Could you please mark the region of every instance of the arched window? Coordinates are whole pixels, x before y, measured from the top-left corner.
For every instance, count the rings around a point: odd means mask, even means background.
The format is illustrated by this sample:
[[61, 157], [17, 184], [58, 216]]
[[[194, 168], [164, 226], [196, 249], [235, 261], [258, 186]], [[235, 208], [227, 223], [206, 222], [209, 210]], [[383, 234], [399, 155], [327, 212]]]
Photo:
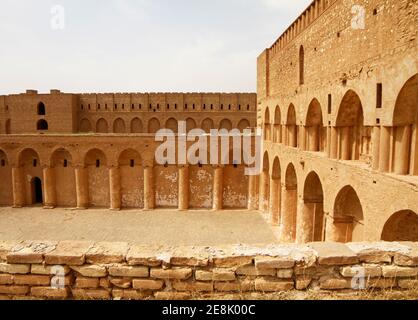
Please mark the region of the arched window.
[[48, 130], [48, 125], [47, 121], [46, 121], [42, 119], [43, 120], [39, 120], [37, 123], [37, 130], [43, 131]]
[[46, 110], [45, 106], [43, 102], [41, 102], [38, 104], [37, 113], [39, 115], [46, 115]]
[[299, 56], [299, 84], [302, 85], [304, 84], [304, 51], [304, 47], [302, 46], [300, 47]]

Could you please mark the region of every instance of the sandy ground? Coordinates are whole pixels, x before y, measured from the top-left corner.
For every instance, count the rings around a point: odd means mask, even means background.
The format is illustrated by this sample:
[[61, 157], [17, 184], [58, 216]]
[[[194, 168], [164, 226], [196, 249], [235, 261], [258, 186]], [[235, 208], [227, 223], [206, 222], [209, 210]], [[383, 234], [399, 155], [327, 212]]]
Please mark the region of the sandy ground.
[[202, 211], [179, 212], [174, 210], [165, 210], [147, 211], [129, 210], [117, 212], [101, 209], [93, 209], [82, 211], [63, 209], [46, 210], [35, 207], [19, 209], [0, 208], [0, 240], [70, 240], [119, 241], [137, 244], [188, 245], [211, 246], [229, 244], [264, 244], [277, 243], [278, 241], [273, 230], [258, 212], [238, 211], [224, 211], [220, 212]]

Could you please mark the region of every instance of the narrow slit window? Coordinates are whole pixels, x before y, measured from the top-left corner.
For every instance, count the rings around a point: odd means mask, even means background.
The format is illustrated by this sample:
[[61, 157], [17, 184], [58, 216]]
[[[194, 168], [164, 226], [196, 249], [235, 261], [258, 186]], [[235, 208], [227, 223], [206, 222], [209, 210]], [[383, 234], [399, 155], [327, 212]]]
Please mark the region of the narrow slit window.
[[332, 98], [331, 94], [328, 94], [328, 114], [332, 114]]
[[96, 162], [96, 168], [99, 168], [101, 164], [99, 159], [97, 159]]
[[1, 166], [4, 167], [5, 167], [5, 161], [3, 158], [1, 161]]
[[377, 85], [377, 89], [376, 104], [376, 108], [382, 108], [382, 92], [383, 88], [382, 83], [378, 83]]
[[33, 167], [37, 167], [37, 159], [33, 159]]
[[67, 159], [64, 159], [63, 165], [65, 169], [66, 168], [68, 167], [68, 163]]
[[130, 166], [132, 169], [135, 165], [135, 161], [136, 160], [132, 159], [130, 161]]

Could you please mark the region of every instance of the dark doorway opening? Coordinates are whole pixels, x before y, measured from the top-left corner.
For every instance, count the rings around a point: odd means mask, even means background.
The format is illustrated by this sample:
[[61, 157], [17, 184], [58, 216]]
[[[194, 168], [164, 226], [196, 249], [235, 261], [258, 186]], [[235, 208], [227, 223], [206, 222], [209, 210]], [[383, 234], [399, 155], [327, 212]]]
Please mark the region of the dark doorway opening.
[[32, 182], [33, 198], [33, 203], [36, 204], [42, 204], [43, 202], [43, 197], [42, 184], [41, 179], [36, 177], [37, 178], [34, 178]]

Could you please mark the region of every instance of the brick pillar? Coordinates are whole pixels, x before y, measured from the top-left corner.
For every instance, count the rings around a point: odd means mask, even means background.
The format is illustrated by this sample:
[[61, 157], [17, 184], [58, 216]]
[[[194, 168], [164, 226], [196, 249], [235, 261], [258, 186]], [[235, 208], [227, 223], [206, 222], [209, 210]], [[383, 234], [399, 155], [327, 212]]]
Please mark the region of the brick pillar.
[[24, 206], [25, 206], [24, 180], [23, 175], [23, 169], [19, 167], [13, 167], [12, 170], [12, 176], [13, 198], [13, 207], [16, 208], [20, 208]]
[[270, 201], [269, 210], [271, 222], [273, 225], [277, 225], [279, 223], [280, 213], [281, 188], [280, 179], [271, 178], [270, 181]]
[[184, 211], [189, 209], [189, 167], [187, 166], [183, 166], [179, 168], [179, 181], [178, 179], [179, 187], [179, 200], [178, 207], [179, 205], [179, 210]]
[[326, 134], [327, 132], [326, 141], [326, 153], [328, 158], [331, 158], [331, 127], [327, 127]]
[[295, 228], [296, 224], [297, 206], [297, 186], [288, 186], [282, 185], [282, 204], [281, 208], [282, 216], [281, 233], [280, 237], [282, 242], [292, 243], [295, 242], [296, 236], [296, 232]]
[[394, 174], [405, 175], [409, 174], [410, 164], [410, 149], [411, 143], [412, 129], [410, 125], [406, 125], [408, 126], [396, 127], [395, 132], [395, 143], [394, 166]]
[[44, 190], [44, 208], [49, 209], [56, 207], [57, 203], [55, 178], [55, 174], [54, 169], [49, 167], [45, 167], [44, 169], [43, 167]]
[[223, 167], [217, 166], [214, 170], [214, 177], [213, 198], [213, 209], [216, 210], [222, 210], [223, 208]]
[[89, 192], [88, 177], [88, 173], [87, 168], [81, 167], [76, 167], [75, 170], [76, 186], [77, 204], [77, 208], [80, 209], [87, 209], [89, 206]]
[[389, 165], [390, 167], [390, 148], [391, 128], [389, 127], [382, 127], [380, 131], [380, 135], [379, 166], [379, 171], [384, 172], [389, 172], [390, 170]]
[[147, 210], [151, 210], [155, 209], [155, 193], [154, 186], [153, 167], [151, 166], [146, 166], [144, 169], [144, 209]]
[[109, 173], [110, 195], [110, 209], [113, 210], [120, 210], [121, 208], [121, 182], [120, 171], [119, 167], [112, 167], [110, 168], [109, 169]]
[[300, 149], [304, 151], [307, 150], [306, 141], [306, 133], [308, 129], [309, 131], [309, 127], [306, 127], [301, 125], [300, 128]]
[[264, 213], [268, 211], [269, 203], [269, 175], [268, 171], [263, 171], [260, 176], [260, 182], [259, 203], [259, 210]]
[[248, 205], [248, 210], [257, 210], [258, 208], [258, 201], [257, 186], [257, 182], [258, 176], [252, 175], [250, 175], [249, 178], [249, 186]]
[[373, 129], [372, 138], [372, 143], [373, 147], [372, 154], [372, 169], [374, 170], [378, 170], [379, 168], [379, 160], [380, 140], [380, 128], [379, 126], [375, 126]]
[[341, 159], [344, 160], [350, 160], [351, 158], [351, 146], [350, 131], [351, 133], [350, 127], [345, 127], [341, 128]]
[[336, 127], [331, 127], [331, 136], [330, 153], [331, 159], [338, 159], [338, 128]]

